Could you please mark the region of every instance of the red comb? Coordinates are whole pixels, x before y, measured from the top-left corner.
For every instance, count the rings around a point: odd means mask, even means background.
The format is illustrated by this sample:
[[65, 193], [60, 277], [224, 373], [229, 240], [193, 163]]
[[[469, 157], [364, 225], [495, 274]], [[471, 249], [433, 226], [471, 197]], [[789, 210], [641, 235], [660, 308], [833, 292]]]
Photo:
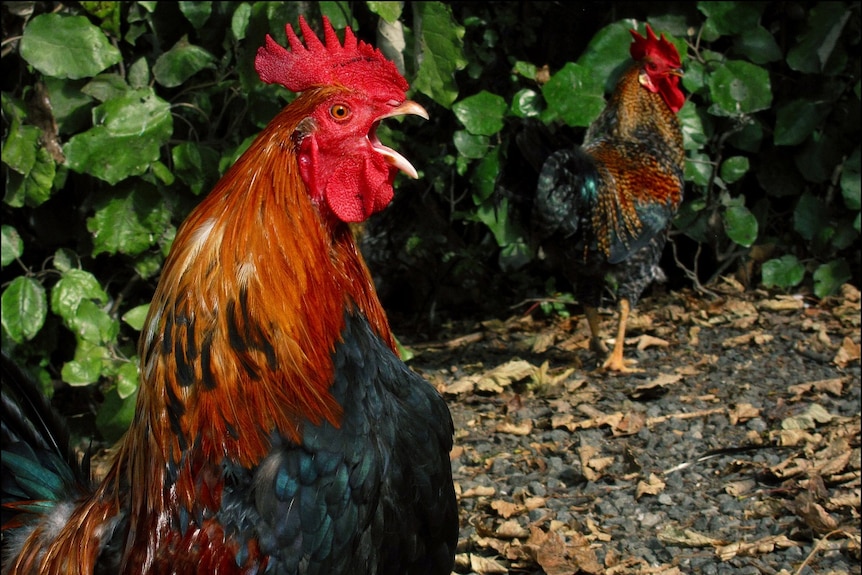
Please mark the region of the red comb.
[[383, 56], [381, 52], [365, 42], [359, 41], [349, 27], [345, 28], [345, 38], [342, 46], [328, 19], [323, 17], [325, 44], [320, 41], [301, 15], [298, 23], [306, 42], [307, 49], [288, 23], [285, 27], [290, 49], [281, 46], [268, 34], [265, 45], [258, 49], [255, 66], [261, 80], [267, 83], [279, 83], [294, 92], [301, 92], [312, 87], [338, 84], [353, 88], [367, 86], [369, 82], [379, 83], [384, 82], [404, 93], [409, 86], [394, 64]]
[[630, 30], [634, 40], [630, 47], [630, 52], [631, 56], [634, 60], [639, 61], [648, 56], [657, 57], [662, 59], [667, 62], [670, 67], [675, 68], [681, 67], [681, 62], [676, 47], [665, 38], [663, 33], [660, 39], [656, 37], [648, 23], [646, 26], [647, 37], [643, 37], [634, 29]]

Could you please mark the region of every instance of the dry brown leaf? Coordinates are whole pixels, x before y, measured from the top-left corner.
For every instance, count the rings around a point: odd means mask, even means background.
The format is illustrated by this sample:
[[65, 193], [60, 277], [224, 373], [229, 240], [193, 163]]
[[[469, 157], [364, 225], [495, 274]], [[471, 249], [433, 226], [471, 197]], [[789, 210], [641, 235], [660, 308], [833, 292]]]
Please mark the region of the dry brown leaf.
[[543, 353], [553, 346], [556, 338], [556, 333], [551, 331], [544, 332], [541, 332], [537, 334], [531, 348], [532, 353], [541, 354]]
[[797, 430], [814, 429], [818, 422], [823, 423], [828, 422], [832, 417], [823, 407], [816, 404], [811, 404], [805, 412], [795, 415], [782, 420], [781, 427], [786, 430]]
[[538, 368], [526, 361], [515, 359], [500, 365], [479, 376], [476, 382], [476, 387], [477, 391], [496, 393], [502, 392], [504, 387], [531, 376]]
[[470, 393], [474, 390], [476, 382], [475, 380], [475, 376], [466, 376], [468, 377], [463, 377], [455, 381], [443, 389], [443, 393], [449, 395], [460, 395]]
[[478, 497], [491, 496], [495, 495], [496, 491], [494, 487], [484, 486], [476, 486], [462, 493], [461, 497], [464, 498]]
[[735, 497], [738, 497], [750, 492], [757, 486], [756, 481], [749, 479], [731, 482], [725, 485], [725, 492]]
[[500, 422], [495, 428], [495, 432], [522, 436], [526, 436], [531, 434], [533, 427], [532, 420], [527, 419], [519, 423], [507, 422]]
[[737, 556], [755, 556], [770, 553], [774, 551], [776, 547], [783, 548], [798, 546], [798, 544], [788, 538], [784, 535], [777, 535], [775, 536], [769, 536], [759, 540], [751, 542], [741, 541], [718, 547], [715, 552], [721, 560], [726, 562]]
[[612, 434], [617, 437], [633, 435], [639, 432], [645, 426], [646, 420], [646, 414], [640, 411], [632, 411], [625, 415], [612, 430]]
[[497, 561], [491, 558], [482, 557], [471, 553], [470, 560], [470, 569], [474, 572], [480, 574], [505, 574], [509, 572], [508, 568]]
[[651, 473], [647, 481], [639, 480], [636, 490], [636, 499], [639, 499], [643, 494], [656, 495], [662, 492], [666, 485], [658, 476]]
[[838, 525], [837, 520], [828, 513], [822, 506], [815, 502], [812, 496], [807, 492], [802, 492], [792, 501], [785, 504], [788, 509], [802, 519], [806, 525], [816, 532], [821, 534], [830, 532], [836, 529]]
[[544, 533], [537, 527], [533, 526], [528, 544], [533, 548], [536, 561], [547, 575], [570, 575], [576, 573], [598, 574], [604, 572], [590, 546], [589, 541], [582, 535], [576, 532], [571, 534], [571, 540], [567, 545], [559, 533], [555, 532]]
[[802, 395], [813, 391], [818, 392], [826, 392], [835, 396], [840, 396], [843, 390], [844, 378], [834, 378], [802, 383], [789, 386], [788, 391], [795, 394], [794, 401]]
[[743, 403], [735, 405], [728, 413], [730, 424], [735, 425], [740, 422], [744, 422], [760, 416], [760, 410], [749, 403]]
[[525, 538], [529, 536], [529, 531], [523, 527], [514, 519], [510, 519], [500, 524], [494, 533], [499, 537], [508, 539]]
[[678, 525], [672, 524], [664, 527], [658, 534], [658, 539], [669, 545], [681, 547], [689, 547], [694, 548], [716, 546], [723, 544], [724, 542], [718, 539], [712, 538], [690, 529], [682, 529]]
[[689, 329], [688, 336], [689, 340], [688, 345], [693, 348], [699, 346], [699, 335], [702, 328], [699, 326], [693, 326]]
[[752, 344], [762, 345], [771, 341], [774, 339], [774, 335], [763, 333], [760, 329], [752, 332], [738, 336], [725, 339], [722, 343], [722, 347], [729, 348]]
[[791, 295], [793, 296], [779, 295], [773, 299], [767, 300], [762, 300], [756, 305], [760, 309], [770, 311], [777, 311], [798, 310], [804, 308], [804, 301], [801, 296]]
[[501, 500], [497, 500], [491, 503], [491, 507], [502, 517], [506, 519], [521, 513], [525, 510], [525, 506], [514, 503]]
[[862, 344], [858, 343], [854, 343], [850, 337], [845, 337], [833, 360], [834, 363], [840, 367], [845, 368], [849, 363], [861, 360], [860, 359], [860, 354], [862, 354]]

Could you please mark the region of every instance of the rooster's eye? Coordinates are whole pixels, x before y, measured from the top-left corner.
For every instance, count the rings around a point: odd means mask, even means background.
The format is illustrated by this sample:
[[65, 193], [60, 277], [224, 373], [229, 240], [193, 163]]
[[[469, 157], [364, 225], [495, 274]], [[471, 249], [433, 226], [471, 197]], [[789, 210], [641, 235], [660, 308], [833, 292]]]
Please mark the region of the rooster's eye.
[[330, 108], [330, 113], [332, 118], [339, 121], [347, 119], [350, 116], [351, 112], [349, 107], [343, 104], [335, 104]]

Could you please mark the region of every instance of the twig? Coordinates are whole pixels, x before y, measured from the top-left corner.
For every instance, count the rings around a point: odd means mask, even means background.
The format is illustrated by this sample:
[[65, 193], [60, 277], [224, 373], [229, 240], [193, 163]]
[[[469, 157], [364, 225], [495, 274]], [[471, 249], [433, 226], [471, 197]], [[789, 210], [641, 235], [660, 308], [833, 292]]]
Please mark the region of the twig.
[[812, 559], [815, 554], [825, 545], [826, 540], [830, 538], [832, 535], [840, 533], [845, 534], [847, 533], [842, 529], [837, 529], [828, 533], [818, 540], [814, 547], [805, 559], [799, 566], [793, 575], [799, 575], [802, 571]]

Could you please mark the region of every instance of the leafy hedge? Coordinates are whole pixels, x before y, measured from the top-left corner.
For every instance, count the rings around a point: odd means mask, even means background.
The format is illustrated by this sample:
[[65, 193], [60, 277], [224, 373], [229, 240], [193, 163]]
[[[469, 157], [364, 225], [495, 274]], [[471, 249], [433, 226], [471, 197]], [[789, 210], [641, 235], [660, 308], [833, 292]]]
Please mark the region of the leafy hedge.
[[[686, 201], [676, 223], [676, 236], [706, 249], [716, 275], [764, 251], [761, 284], [790, 290], [808, 284], [816, 296], [826, 296], [847, 280], [859, 281], [860, 185], [859, 2], [787, 3], [715, 2], [658, 4], [618, 3], [572, 7], [554, 3], [367, 3], [178, 2], [54, 3], [55, 9], [42, 13], [50, 3], [4, 3], [3, 147], [2, 304], [3, 348], [34, 368], [46, 385], [58, 376], [72, 386], [98, 386], [104, 397], [97, 420], [104, 436], [115, 437], [128, 423], [137, 387], [137, 337], [162, 264], [181, 220], [293, 94], [259, 82], [252, 59], [266, 32], [284, 43], [284, 23], [295, 23], [301, 9], [313, 23], [325, 13], [338, 30], [348, 25], [398, 63], [433, 119], [427, 124], [409, 123], [380, 133], [423, 171], [420, 181], [400, 181], [395, 206], [369, 225], [368, 241], [386, 235], [389, 272], [407, 274], [418, 299], [473, 304], [487, 298], [488, 277], [510, 277], [514, 291], [537, 279], [518, 275], [532, 260], [516, 208], [496, 193], [498, 178], [508, 165], [513, 123], [533, 117], [577, 137], [600, 110], [628, 53], [629, 29], [649, 23], [678, 46], [686, 73], [682, 84], [690, 98], [680, 113], [688, 156]], [[685, 262], [694, 281], [703, 280], [697, 254]], [[449, 285], [451, 300], [440, 294]]]

